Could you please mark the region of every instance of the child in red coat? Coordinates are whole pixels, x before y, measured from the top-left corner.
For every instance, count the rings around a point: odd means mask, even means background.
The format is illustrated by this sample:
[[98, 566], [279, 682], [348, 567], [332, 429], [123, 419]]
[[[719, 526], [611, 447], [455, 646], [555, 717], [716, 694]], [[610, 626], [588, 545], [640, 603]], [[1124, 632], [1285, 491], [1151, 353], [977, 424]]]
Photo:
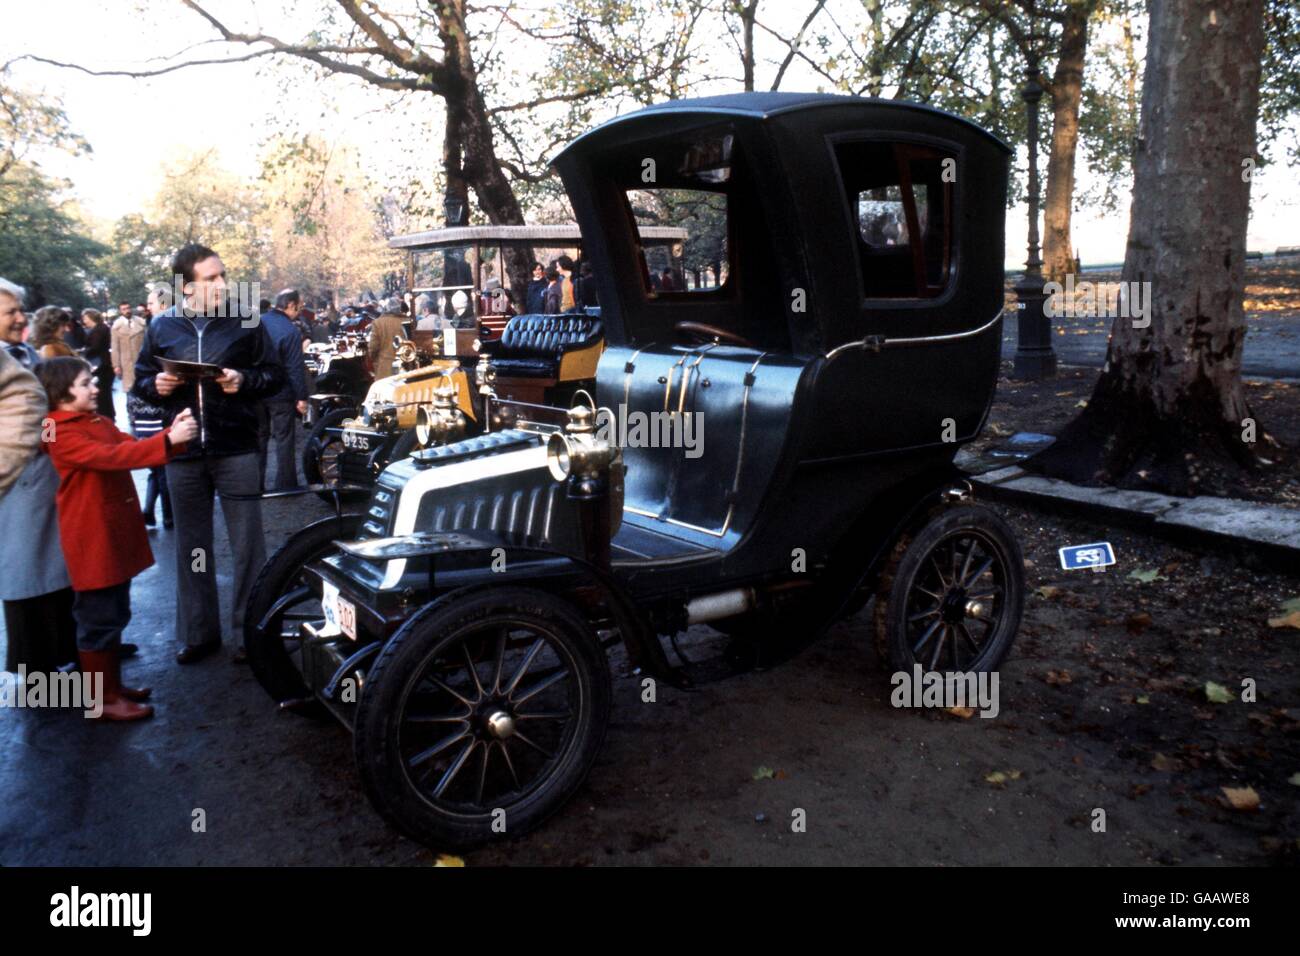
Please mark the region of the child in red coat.
[[102, 674], [104, 720], [138, 720], [152, 715], [153, 707], [137, 703], [149, 697], [149, 690], [121, 686], [119, 651], [121, 636], [130, 619], [130, 580], [154, 563], [130, 470], [162, 465], [197, 433], [197, 426], [188, 409], [179, 414], [169, 429], [141, 442], [119, 431], [112, 421], [97, 414], [98, 387], [89, 364], [80, 358], [60, 357], [39, 363], [34, 370], [46, 390], [51, 410], [45, 424], [45, 446], [61, 479], [57, 497], [60, 537], [74, 592], [73, 614], [77, 625], [78, 656], [84, 675]]

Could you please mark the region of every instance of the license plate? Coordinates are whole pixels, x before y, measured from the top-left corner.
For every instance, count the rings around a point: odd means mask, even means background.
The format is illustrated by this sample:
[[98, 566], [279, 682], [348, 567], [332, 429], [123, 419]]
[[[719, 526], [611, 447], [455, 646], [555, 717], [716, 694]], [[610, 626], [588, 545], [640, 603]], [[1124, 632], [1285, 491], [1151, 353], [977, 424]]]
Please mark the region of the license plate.
[[369, 450], [369, 436], [345, 429], [342, 431], [342, 442], [345, 448], [351, 449], [364, 452]]
[[354, 604], [341, 596], [338, 588], [328, 582], [323, 582], [322, 609], [327, 623], [326, 634], [337, 634], [341, 632], [350, 639], [356, 640], [356, 613]]

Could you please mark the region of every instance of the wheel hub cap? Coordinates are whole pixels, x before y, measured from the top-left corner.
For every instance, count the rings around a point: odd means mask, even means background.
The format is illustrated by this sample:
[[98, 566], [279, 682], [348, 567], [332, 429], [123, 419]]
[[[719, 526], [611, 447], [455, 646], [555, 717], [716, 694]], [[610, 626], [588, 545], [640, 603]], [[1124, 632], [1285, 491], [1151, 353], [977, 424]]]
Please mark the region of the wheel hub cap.
[[515, 723], [513, 717], [504, 711], [498, 710], [490, 714], [487, 718], [487, 726], [491, 735], [497, 739], [504, 739], [510, 737], [515, 732]]
[[971, 602], [967, 602], [965, 588], [953, 588], [946, 593], [942, 605], [942, 617], [944, 622], [951, 625], [959, 623], [963, 620], [968, 612], [968, 607]]

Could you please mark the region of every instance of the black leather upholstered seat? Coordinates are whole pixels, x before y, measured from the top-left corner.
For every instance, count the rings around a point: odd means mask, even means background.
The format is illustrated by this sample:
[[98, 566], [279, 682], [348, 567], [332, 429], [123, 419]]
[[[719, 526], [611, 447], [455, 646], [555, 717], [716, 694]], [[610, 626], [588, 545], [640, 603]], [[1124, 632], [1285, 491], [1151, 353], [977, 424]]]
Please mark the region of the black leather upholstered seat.
[[538, 315], [512, 316], [503, 332], [502, 339], [489, 351], [493, 356], [493, 363], [499, 375], [525, 377], [557, 377], [561, 358], [565, 352], [589, 346], [598, 342], [604, 333], [600, 318], [582, 314]]

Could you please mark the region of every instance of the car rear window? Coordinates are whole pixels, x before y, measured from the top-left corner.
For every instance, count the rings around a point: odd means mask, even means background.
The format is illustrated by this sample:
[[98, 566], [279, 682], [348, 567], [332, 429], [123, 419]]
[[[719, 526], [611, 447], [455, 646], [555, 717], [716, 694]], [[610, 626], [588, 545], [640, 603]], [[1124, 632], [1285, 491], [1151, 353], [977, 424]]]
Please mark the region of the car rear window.
[[950, 153], [934, 147], [903, 143], [873, 141], [837, 143], [835, 151], [854, 228], [853, 241], [856, 248], [864, 297], [868, 299], [935, 298], [945, 293], [953, 273], [952, 252], [953, 192], [957, 159]]

